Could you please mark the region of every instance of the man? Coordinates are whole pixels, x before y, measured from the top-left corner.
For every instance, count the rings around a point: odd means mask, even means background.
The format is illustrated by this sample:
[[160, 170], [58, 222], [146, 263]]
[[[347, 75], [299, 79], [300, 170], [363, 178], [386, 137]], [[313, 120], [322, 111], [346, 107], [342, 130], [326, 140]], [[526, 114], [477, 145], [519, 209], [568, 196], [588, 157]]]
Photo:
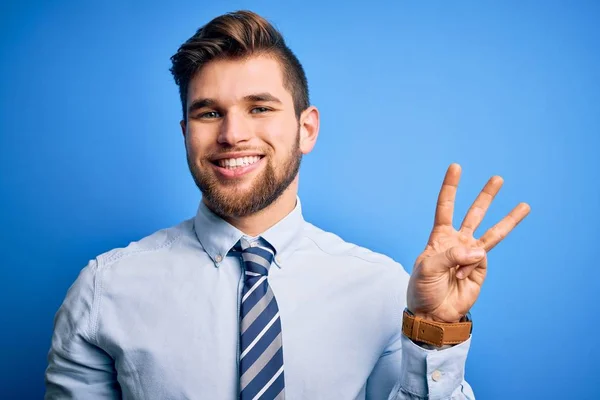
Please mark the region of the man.
[[182, 128], [190, 171], [203, 196], [196, 217], [99, 256], [81, 271], [57, 314], [46, 377], [48, 399], [76, 398], [87, 399], [121, 398], [136, 399], [353, 399], [474, 398], [473, 392], [464, 379], [464, 366], [471, 339], [471, 323], [467, 313], [476, 300], [487, 271], [486, 254], [528, 214], [529, 206], [522, 203], [478, 240], [472, 236], [503, 181], [494, 176], [478, 196], [458, 231], [452, 227], [453, 205], [461, 168], [457, 165], [449, 166], [438, 200], [433, 231], [423, 253], [417, 258], [412, 276], [390, 258], [349, 243], [304, 221], [298, 196], [298, 172], [302, 156], [313, 150], [319, 131], [319, 111], [309, 103], [307, 83], [303, 68], [277, 31], [264, 19], [250, 11], [221, 15], [197, 31], [172, 58], [172, 72], [179, 87], [183, 111]]

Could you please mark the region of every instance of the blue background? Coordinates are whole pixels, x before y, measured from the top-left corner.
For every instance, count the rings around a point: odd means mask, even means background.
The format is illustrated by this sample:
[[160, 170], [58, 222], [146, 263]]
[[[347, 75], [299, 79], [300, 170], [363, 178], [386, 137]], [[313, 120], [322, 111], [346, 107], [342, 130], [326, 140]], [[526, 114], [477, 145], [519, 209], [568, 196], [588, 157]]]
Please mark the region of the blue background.
[[0, 5], [0, 308], [0, 399], [40, 399], [54, 315], [68, 288], [90, 258], [193, 216], [200, 197], [187, 169], [179, 126], [180, 110], [177, 89], [168, 71], [170, 55], [200, 26], [224, 12], [247, 7], [264, 15], [278, 26], [307, 69], [313, 102], [322, 112], [321, 135], [315, 151], [303, 160], [300, 191], [306, 219], [351, 241], [390, 255], [411, 271], [413, 261], [425, 245], [432, 222], [436, 198], [446, 167], [453, 161], [464, 166], [454, 219], [458, 223], [489, 176], [500, 173], [506, 180], [479, 233], [483, 233], [522, 200], [531, 203], [532, 213], [505, 241], [490, 253], [489, 275], [473, 313], [475, 324], [474, 338], [467, 364], [467, 378], [480, 399], [597, 398], [598, 323], [598, 242], [600, 99], [600, 3], [591, 1], [464, 1], [370, 1], [336, 7], [319, 0], [286, 5], [281, 2], [98, 2], [11, 2]]

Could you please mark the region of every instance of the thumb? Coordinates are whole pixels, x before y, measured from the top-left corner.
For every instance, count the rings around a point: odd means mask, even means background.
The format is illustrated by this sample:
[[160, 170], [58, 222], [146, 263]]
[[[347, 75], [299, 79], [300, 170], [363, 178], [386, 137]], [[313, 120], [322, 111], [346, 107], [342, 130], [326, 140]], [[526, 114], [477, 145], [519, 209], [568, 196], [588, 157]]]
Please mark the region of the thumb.
[[485, 249], [479, 248], [471, 248], [464, 246], [456, 246], [446, 250], [443, 255], [439, 260], [440, 264], [448, 268], [456, 267], [457, 265], [464, 266], [479, 263], [486, 255]]

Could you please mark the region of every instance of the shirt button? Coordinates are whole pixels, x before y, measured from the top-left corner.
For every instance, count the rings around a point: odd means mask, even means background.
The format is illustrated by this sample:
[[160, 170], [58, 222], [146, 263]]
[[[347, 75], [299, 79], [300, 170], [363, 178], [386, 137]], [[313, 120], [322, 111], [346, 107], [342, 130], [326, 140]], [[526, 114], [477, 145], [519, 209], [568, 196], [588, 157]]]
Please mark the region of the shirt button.
[[281, 257], [276, 257], [276, 262], [281, 265]]
[[217, 255], [215, 258], [216, 262], [218, 263], [222, 261], [223, 259], [224, 258], [220, 255]]
[[439, 370], [435, 370], [432, 374], [432, 379], [437, 382], [438, 381], [441, 379], [442, 375], [442, 374]]

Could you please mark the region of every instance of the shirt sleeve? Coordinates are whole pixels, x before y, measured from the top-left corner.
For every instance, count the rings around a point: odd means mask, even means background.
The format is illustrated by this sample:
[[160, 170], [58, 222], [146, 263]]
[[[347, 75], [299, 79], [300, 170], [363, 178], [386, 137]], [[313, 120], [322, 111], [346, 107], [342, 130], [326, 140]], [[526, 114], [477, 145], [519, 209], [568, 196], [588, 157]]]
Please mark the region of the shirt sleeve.
[[428, 350], [417, 345], [404, 335], [399, 329], [379, 359], [367, 382], [367, 400], [435, 399], [475, 399], [473, 391], [464, 378], [465, 365], [471, 339], [459, 344], [443, 350]]
[[48, 364], [45, 374], [46, 391], [44, 399], [121, 399], [121, 394], [112, 358], [100, 348], [94, 344], [95, 334], [96, 315], [95, 286], [98, 278], [97, 274], [98, 270], [96, 262], [92, 260], [80, 273], [77, 279], [69, 289], [63, 302], [54, 319], [54, 330], [50, 349], [48, 355]]

